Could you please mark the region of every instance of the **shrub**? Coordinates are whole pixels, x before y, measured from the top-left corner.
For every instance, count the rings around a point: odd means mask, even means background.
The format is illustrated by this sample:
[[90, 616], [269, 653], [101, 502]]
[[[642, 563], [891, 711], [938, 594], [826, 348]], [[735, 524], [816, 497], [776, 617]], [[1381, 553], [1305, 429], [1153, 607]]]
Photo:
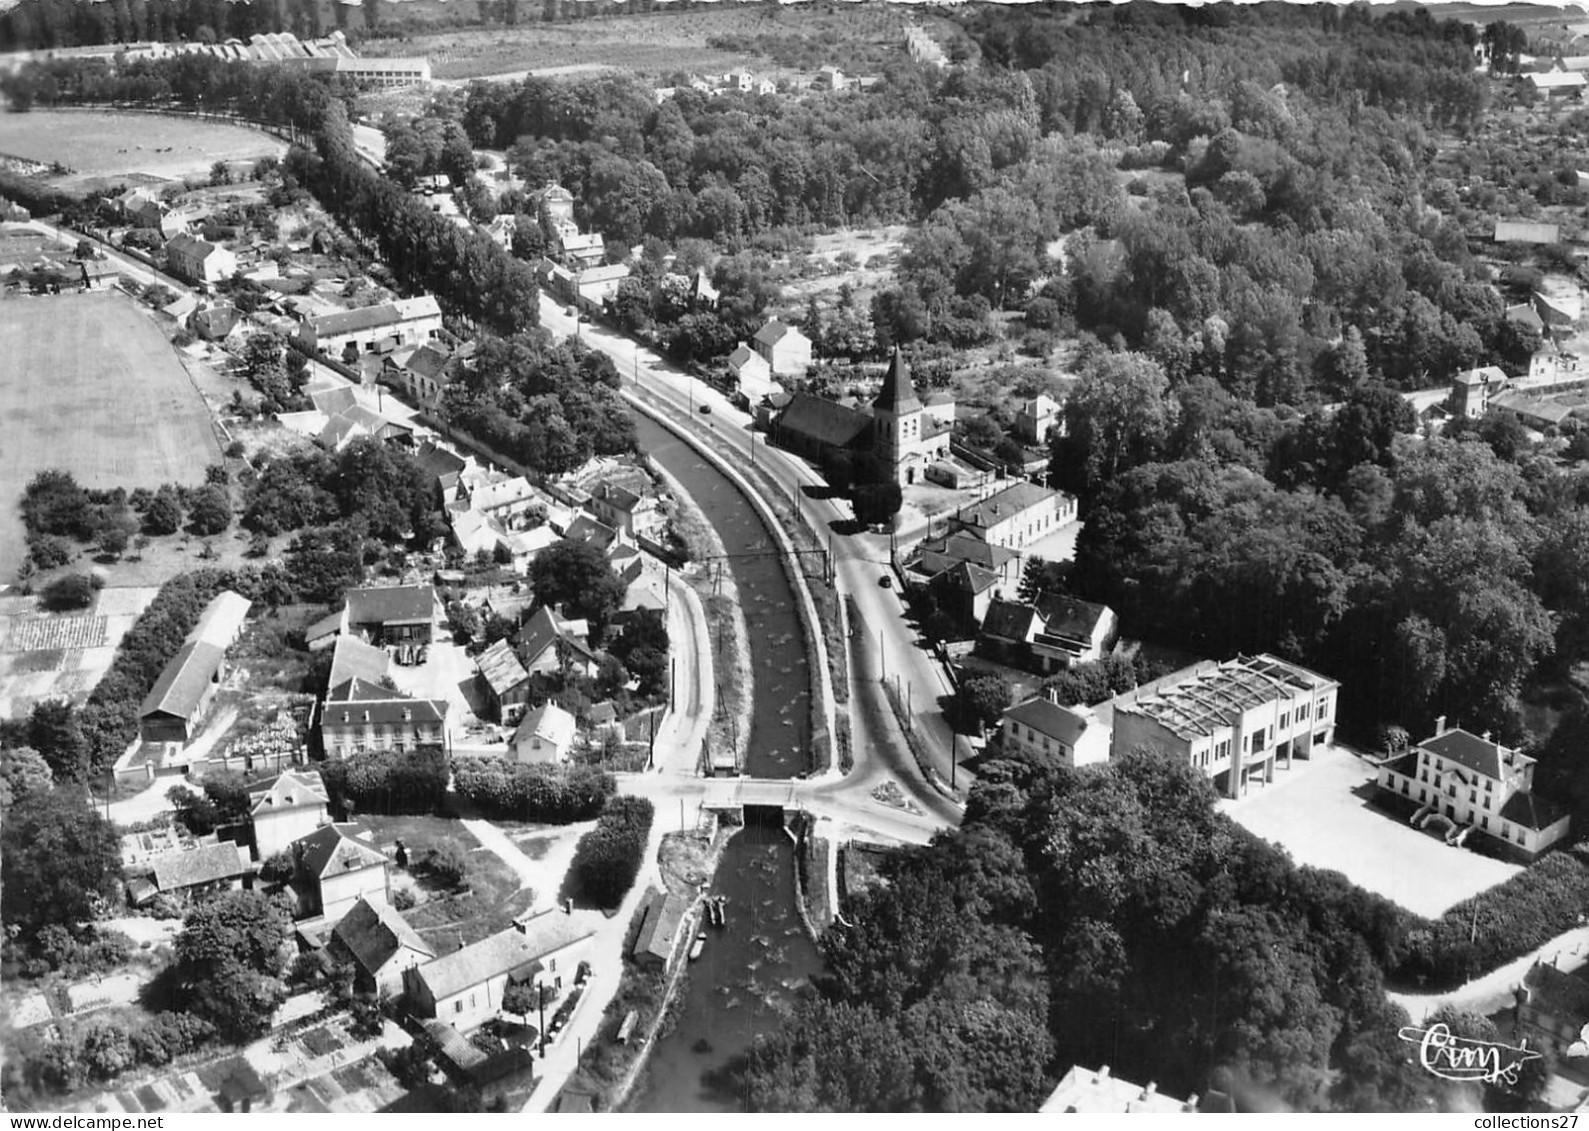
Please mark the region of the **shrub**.
[[452, 888], [461, 886], [467, 871], [467, 856], [455, 842], [447, 841], [430, 850], [425, 861], [425, 870], [440, 882]]
[[1422, 980], [1427, 989], [1436, 990], [1462, 983], [1479, 972], [1494, 969], [1534, 949], [1575, 925], [1589, 901], [1589, 849], [1581, 846], [1548, 855], [1514, 878], [1455, 906], [1426, 927], [1409, 932], [1406, 952], [1396, 971], [1399, 981]]
[[570, 823], [596, 818], [616, 789], [612, 776], [592, 767], [580, 766], [519, 765], [500, 759], [468, 759], [454, 764], [454, 788], [463, 800], [495, 817], [551, 823]]
[[64, 539], [51, 535], [37, 535], [29, 538], [29, 555], [38, 569], [52, 569], [66, 564], [71, 558], [72, 551], [69, 545]]
[[416, 899], [411, 890], [403, 887], [393, 888], [391, 902], [394, 909], [400, 912], [408, 911], [416, 905]]
[[568, 874], [567, 888], [570, 894], [601, 906], [616, 907], [632, 885], [641, 866], [654, 813], [650, 800], [634, 797], [613, 797], [603, 810], [596, 827], [580, 839]]
[[45, 608], [54, 611], [65, 611], [86, 608], [93, 603], [96, 588], [93, 579], [83, 574], [68, 574], [53, 581], [43, 591], [41, 599]]
[[437, 812], [443, 805], [449, 778], [449, 768], [443, 753], [439, 748], [425, 748], [411, 752], [374, 752], [322, 765], [322, 775], [334, 801], [345, 807], [350, 804], [358, 810], [393, 815]]

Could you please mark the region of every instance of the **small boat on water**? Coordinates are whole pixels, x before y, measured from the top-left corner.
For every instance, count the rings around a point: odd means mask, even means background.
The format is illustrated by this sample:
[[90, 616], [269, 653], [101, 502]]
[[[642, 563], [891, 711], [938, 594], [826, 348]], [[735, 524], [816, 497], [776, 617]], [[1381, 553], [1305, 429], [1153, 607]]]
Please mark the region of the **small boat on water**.
[[688, 960], [693, 961], [698, 959], [703, 951], [706, 944], [707, 938], [706, 934], [703, 930], [697, 936], [693, 942], [688, 953]]

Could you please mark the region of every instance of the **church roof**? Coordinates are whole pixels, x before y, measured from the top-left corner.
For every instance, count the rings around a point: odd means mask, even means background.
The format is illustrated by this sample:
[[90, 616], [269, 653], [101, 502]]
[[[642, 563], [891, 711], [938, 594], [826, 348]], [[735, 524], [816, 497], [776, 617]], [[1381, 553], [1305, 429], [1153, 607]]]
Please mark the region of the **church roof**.
[[922, 405], [914, 389], [909, 366], [900, 349], [896, 347], [881, 389], [873, 404], [874, 408], [899, 415], [921, 411]]

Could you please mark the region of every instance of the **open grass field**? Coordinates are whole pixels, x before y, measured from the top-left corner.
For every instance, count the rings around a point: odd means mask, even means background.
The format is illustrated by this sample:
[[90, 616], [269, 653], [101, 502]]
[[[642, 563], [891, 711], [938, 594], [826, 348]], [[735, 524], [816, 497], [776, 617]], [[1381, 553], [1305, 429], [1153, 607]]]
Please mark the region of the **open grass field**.
[[[788, 7], [774, 4], [726, 5], [587, 19], [574, 22], [420, 32], [399, 37], [366, 40], [364, 54], [427, 54], [438, 80], [521, 76], [527, 72], [554, 74], [611, 68], [633, 73], [658, 75], [678, 71], [720, 74], [739, 64], [773, 72], [816, 68], [824, 62], [849, 60], [859, 44], [903, 52], [903, 23], [907, 15], [895, 6], [862, 4], [827, 7]], [[742, 41], [766, 36], [761, 49], [719, 50], [708, 43], [718, 36]]]
[[285, 144], [264, 133], [244, 127], [175, 116], [128, 112], [64, 109], [0, 114], [0, 154], [48, 165], [58, 163], [72, 171], [61, 179], [62, 187], [89, 187], [90, 182], [131, 175], [176, 180], [192, 174], [206, 174], [216, 160], [240, 161], [285, 153]]
[[25, 556], [24, 531], [17, 506], [23, 488], [36, 472], [55, 466], [72, 472], [83, 485], [96, 488], [158, 486], [165, 482], [200, 484], [207, 465], [219, 461], [220, 453], [208, 410], [158, 327], [129, 299], [115, 292], [0, 300], [0, 428], [5, 438], [0, 450], [0, 579], [11, 580]]

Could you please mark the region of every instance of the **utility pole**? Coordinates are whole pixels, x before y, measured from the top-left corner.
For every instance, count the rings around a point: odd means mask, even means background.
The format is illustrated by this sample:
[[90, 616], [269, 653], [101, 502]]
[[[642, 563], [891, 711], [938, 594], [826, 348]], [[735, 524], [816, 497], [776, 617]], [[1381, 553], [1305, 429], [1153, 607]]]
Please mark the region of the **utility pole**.
[[648, 770], [655, 768], [654, 754], [656, 731], [656, 720], [657, 714], [654, 709], [650, 715], [650, 734], [648, 756]]
[[669, 708], [670, 712], [676, 709], [676, 693], [675, 688], [677, 659], [675, 658], [670, 661], [669, 701]]
[[545, 1003], [546, 988], [544, 982], [537, 982], [537, 991], [540, 1023], [539, 1044], [540, 1055], [544, 1060], [547, 1040], [544, 1009]]

